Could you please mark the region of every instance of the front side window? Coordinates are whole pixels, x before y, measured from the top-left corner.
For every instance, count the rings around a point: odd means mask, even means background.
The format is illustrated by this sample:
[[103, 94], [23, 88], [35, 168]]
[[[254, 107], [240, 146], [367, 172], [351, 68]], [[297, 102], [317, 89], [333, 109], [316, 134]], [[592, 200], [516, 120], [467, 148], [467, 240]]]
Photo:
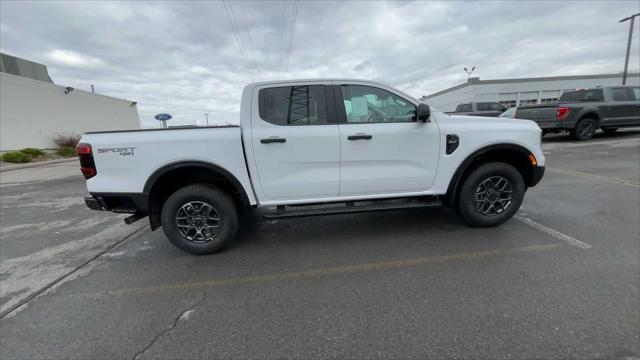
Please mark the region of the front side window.
[[491, 107], [491, 103], [477, 103], [477, 110], [480, 111], [488, 111], [492, 110]]
[[327, 112], [325, 92], [325, 87], [321, 85], [306, 85], [302, 86], [292, 86], [269, 88], [260, 90], [259, 95], [259, 112], [262, 119], [273, 124], [283, 126], [310, 125], [318, 125], [327, 124]]
[[387, 91], [377, 88], [368, 86], [352, 85], [341, 86], [345, 110], [348, 123], [362, 123], [371, 122], [375, 123], [386, 122], [411, 122], [416, 120], [416, 106], [404, 99]]
[[635, 100], [640, 100], [640, 87], [633, 87], [632, 90], [634, 94], [635, 98]]
[[491, 110], [496, 111], [504, 111], [507, 109], [504, 106], [498, 103], [491, 103]]
[[629, 92], [627, 88], [613, 88], [612, 91], [612, 97], [614, 101], [626, 101], [631, 100]]

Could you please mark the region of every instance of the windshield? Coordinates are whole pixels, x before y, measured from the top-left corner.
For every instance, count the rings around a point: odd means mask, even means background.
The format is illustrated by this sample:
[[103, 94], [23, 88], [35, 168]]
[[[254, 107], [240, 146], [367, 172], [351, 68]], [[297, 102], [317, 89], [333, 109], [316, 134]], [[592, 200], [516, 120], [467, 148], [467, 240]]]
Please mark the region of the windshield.
[[563, 93], [560, 97], [558, 101], [559, 102], [585, 101], [604, 101], [603, 93], [603, 89], [587, 89], [583, 90], [569, 91]]

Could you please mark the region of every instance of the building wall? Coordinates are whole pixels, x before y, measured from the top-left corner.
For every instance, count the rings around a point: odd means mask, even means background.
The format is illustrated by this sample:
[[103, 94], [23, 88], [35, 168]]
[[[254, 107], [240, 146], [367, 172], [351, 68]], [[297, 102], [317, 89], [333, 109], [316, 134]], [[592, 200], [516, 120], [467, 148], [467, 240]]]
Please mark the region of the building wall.
[[[428, 104], [441, 111], [454, 111], [456, 106], [461, 103], [473, 101], [499, 101], [509, 107], [517, 106], [528, 103], [540, 103], [557, 100], [562, 91], [580, 88], [589, 88], [599, 86], [613, 86], [622, 84], [622, 75], [616, 77], [604, 78], [560, 80], [545, 80], [535, 81], [483, 84], [482, 82], [464, 87], [439, 95], [422, 99]], [[627, 85], [640, 86], [640, 76], [634, 74], [627, 78]]]
[[139, 129], [140, 125], [136, 106], [130, 106], [133, 102], [75, 89], [68, 94], [64, 93], [65, 87], [0, 72], [0, 151], [21, 149], [26, 147], [45, 148], [54, 148], [53, 138], [59, 134], [81, 134], [88, 131], [128, 129]]

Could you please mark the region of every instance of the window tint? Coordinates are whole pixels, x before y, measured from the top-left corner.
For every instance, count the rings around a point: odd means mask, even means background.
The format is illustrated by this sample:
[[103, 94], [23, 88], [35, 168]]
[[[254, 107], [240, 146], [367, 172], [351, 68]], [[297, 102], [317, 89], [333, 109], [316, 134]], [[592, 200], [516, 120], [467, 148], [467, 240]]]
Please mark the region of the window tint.
[[562, 94], [559, 99], [559, 102], [582, 101], [604, 101], [603, 93], [602, 89], [586, 89], [588, 90], [567, 91]]
[[460, 112], [472, 112], [472, 104], [468, 103], [470, 104], [464, 104], [460, 105]]
[[627, 88], [613, 88], [612, 91], [612, 97], [614, 101], [626, 101], [631, 100], [630, 95], [630, 94]]
[[311, 86], [295, 86], [268, 88], [260, 90], [259, 95], [259, 107], [260, 117], [267, 122], [277, 125], [318, 125], [327, 124], [327, 113], [325, 93], [325, 87], [321, 85], [313, 85]]
[[490, 106], [491, 106], [491, 110], [498, 111], [504, 111], [507, 109], [504, 106], [498, 103], [491, 103]]
[[633, 88], [632, 89], [633, 93], [635, 97], [635, 100], [640, 100], [640, 87], [635, 87]]
[[404, 99], [387, 91], [374, 87], [354, 85], [345, 85], [341, 87], [342, 91], [346, 115], [348, 123], [361, 123], [370, 122], [374, 123], [385, 122], [408, 122], [415, 121], [416, 110], [416, 106]]
[[492, 110], [491, 107], [491, 103], [477, 103], [477, 110], [480, 111], [488, 111]]

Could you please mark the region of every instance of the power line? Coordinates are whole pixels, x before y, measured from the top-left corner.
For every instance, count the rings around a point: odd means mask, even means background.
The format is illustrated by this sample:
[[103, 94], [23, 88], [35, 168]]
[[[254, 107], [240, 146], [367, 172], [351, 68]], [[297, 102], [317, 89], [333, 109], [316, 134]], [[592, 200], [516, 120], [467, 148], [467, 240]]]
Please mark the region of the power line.
[[297, 17], [299, 2], [299, 0], [295, 0], [295, 4], [294, 11], [292, 19], [292, 24], [290, 34], [290, 38], [288, 48], [288, 54], [286, 64], [286, 71], [288, 71], [291, 57], [294, 39], [295, 30]]
[[237, 30], [236, 25], [234, 21], [235, 17], [232, 18], [233, 10], [230, 3], [228, 5], [231, 11], [231, 15], [229, 9], [227, 9], [227, 2], [224, 0], [222, 0], [228, 20], [231, 26], [232, 30], [240, 51], [246, 70], [249, 76], [253, 79], [253, 76], [250, 70], [248, 58], [246, 54], [243, 46], [242, 41], [239, 35], [239, 31]]
[[286, 0], [283, 0], [282, 23], [281, 33], [280, 42], [279, 61], [279, 65], [278, 70], [280, 73], [282, 70], [282, 65], [283, 47], [284, 49], [283, 42], [286, 23], [285, 14], [286, 16]]
[[[240, 0], [241, 8], [245, 26], [246, 26], [246, 30], [248, 34], [249, 38], [249, 49], [252, 50], [254, 49], [254, 43], [252, 37], [251, 29], [250, 25], [247, 20], [246, 13], [244, 5], [244, 0]], [[254, 65], [255, 70], [257, 70], [257, 64]]]

